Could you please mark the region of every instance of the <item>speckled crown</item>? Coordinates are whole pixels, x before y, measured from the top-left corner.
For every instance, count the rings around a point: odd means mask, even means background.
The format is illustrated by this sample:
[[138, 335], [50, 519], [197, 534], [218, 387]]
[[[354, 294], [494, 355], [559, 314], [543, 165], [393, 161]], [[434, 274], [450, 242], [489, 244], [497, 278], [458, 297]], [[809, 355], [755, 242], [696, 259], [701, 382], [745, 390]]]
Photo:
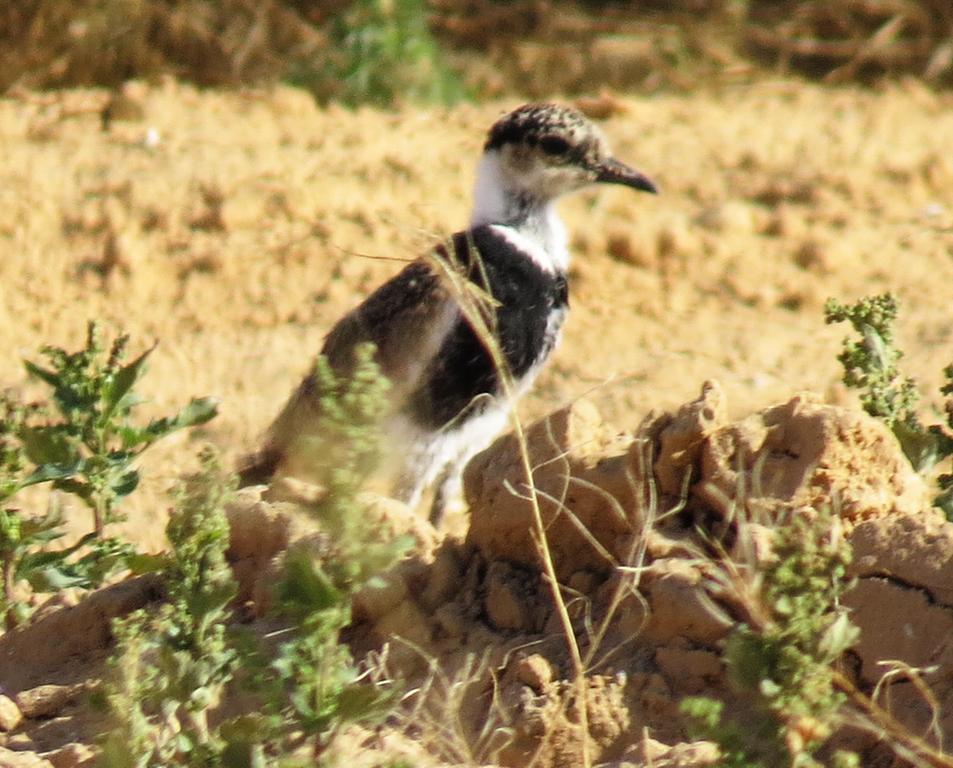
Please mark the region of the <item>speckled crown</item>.
[[598, 129], [579, 111], [571, 107], [550, 103], [540, 103], [523, 105], [499, 119], [490, 129], [484, 149], [489, 150], [499, 149], [507, 144], [521, 144], [534, 146], [548, 137], [557, 137], [563, 139], [570, 147], [587, 149], [595, 144], [599, 138]]

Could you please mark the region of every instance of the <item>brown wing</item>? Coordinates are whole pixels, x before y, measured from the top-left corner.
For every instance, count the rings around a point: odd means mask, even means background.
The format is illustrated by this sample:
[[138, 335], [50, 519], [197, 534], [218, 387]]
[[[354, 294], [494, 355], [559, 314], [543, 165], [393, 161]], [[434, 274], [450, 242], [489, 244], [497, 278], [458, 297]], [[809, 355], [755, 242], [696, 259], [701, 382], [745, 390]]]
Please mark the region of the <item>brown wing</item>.
[[[352, 366], [355, 345], [368, 340], [377, 346], [377, 359], [382, 371], [392, 383], [391, 395], [395, 408], [399, 408], [405, 399], [418, 385], [447, 336], [458, 321], [459, 311], [445, 279], [427, 257], [411, 263], [337, 323], [326, 338], [322, 351], [336, 372], [346, 374]], [[290, 450], [301, 435], [313, 433], [319, 422], [319, 396], [313, 376], [307, 375], [292, 395], [268, 430], [264, 446], [257, 452], [246, 458], [239, 470], [244, 484], [266, 482], [276, 470], [286, 465]], [[446, 248], [438, 245], [437, 253], [445, 258]]]
[[365, 301], [338, 322], [327, 337], [322, 352], [336, 371], [347, 372], [351, 365], [355, 345], [369, 340], [377, 346], [377, 360], [383, 373], [393, 383], [392, 395], [398, 401], [414, 390], [458, 318], [459, 312], [445, 281], [425, 259], [412, 263], [368, 297]]

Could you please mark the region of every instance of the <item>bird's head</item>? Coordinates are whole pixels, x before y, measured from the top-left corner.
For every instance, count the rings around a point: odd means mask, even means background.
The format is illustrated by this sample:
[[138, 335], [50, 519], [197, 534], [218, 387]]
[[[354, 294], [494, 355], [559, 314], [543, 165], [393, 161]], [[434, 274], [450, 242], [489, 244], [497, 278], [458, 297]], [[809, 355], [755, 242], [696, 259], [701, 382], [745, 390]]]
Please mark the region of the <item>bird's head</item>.
[[502, 117], [491, 127], [484, 148], [484, 156], [498, 166], [499, 182], [510, 192], [518, 196], [545, 203], [562, 195], [595, 183], [618, 184], [656, 194], [656, 186], [648, 177], [612, 157], [605, 139], [600, 130], [578, 110], [566, 106], [544, 103], [524, 105]]

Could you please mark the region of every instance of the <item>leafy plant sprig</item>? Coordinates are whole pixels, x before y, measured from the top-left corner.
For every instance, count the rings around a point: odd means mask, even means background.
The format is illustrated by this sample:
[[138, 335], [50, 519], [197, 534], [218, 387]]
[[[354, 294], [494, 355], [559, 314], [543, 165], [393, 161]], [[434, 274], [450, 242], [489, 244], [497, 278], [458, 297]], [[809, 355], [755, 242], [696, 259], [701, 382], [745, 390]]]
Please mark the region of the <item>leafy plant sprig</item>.
[[[94, 588], [121, 566], [143, 571], [155, 566], [149, 557], [139, 555], [133, 545], [104, 535], [105, 525], [118, 519], [118, 503], [138, 486], [139, 474], [133, 463], [153, 442], [179, 429], [208, 421], [217, 411], [213, 398], [196, 399], [174, 417], [155, 419], [143, 426], [131, 422], [132, 411], [141, 401], [134, 388], [146, 370], [146, 362], [154, 347], [124, 366], [123, 361], [129, 336], [119, 336], [106, 353], [97, 324], [89, 323], [85, 348], [72, 354], [52, 345], [42, 349], [50, 364], [45, 367], [26, 361], [27, 371], [53, 388], [52, 406], [25, 405], [7, 394], [0, 398], [0, 570], [3, 588], [0, 597], [0, 624], [6, 629], [23, 622], [32, 610], [22, 587], [27, 584], [34, 592], [53, 592], [67, 587]], [[77, 495], [93, 512], [94, 530], [67, 548], [50, 548], [50, 544], [64, 536], [59, 500], [53, 496], [44, 515], [25, 515], [7, 502], [24, 487], [50, 482], [55, 489]]]
[[[202, 473], [179, 490], [175, 509], [166, 528], [171, 550], [164, 558], [163, 576], [169, 600], [153, 616], [142, 610], [113, 623], [118, 646], [111, 662], [114, 676], [104, 697], [117, 725], [103, 742], [103, 764], [109, 768], [145, 768], [172, 765], [206, 766], [225, 765], [224, 755], [236, 747], [216, 728], [210, 727], [208, 715], [217, 707], [240, 662], [240, 655], [226, 628], [237, 586], [225, 557], [228, 541], [228, 526], [223, 509], [234, 489], [234, 479], [223, 471], [216, 453], [207, 450], [202, 456]], [[254, 762], [248, 747], [243, 759], [231, 764], [252, 766]]]
[[[105, 698], [119, 725], [104, 742], [103, 763], [106, 768], [156, 768], [163, 766], [262, 768], [267, 764], [287, 767], [317, 764], [342, 725], [355, 722], [374, 722], [388, 713], [395, 691], [369, 682], [341, 640], [341, 632], [350, 622], [353, 596], [402, 555], [409, 543], [405, 538], [383, 542], [367, 525], [360, 489], [376, 458], [378, 426], [388, 385], [375, 364], [373, 346], [359, 349], [353, 372], [338, 375], [322, 358], [315, 374], [321, 397], [321, 434], [310, 446], [314, 467], [327, 493], [307, 511], [317, 521], [326, 547], [299, 546], [287, 554], [285, 573], [276, 587], [279, 618], [288, 623], [284, 631], [292, 637], [274, 649], [226, 630], [235, 586], [225, 559], [228, 531], [223, 509], [232, 487], [215, 460], [205, 457], [203, 474], [181, 493], [166, 532], [173, 548], [164, 560], [169, 602], [151, 616], [143, 611], [115, 623], [118, 646], [112, 661], [115, 676]], [[213, 726], [209, 716], [240, 680], [252, 681], [251, 707]]]
[[[0, 398], [2, 413], [0, 420], [0, 571], [2, 575], [2, 592], [0, 596], [0, 626], [7, 629], [17, 626], [27, 620], [33, 609], [19, 586], [26, 583], [33, 592], [52, 592], [71, 587], [88, 588], [98, 586], [119, 562], [131, 559], [134, 549], [131, 545], [110, 539], [93, 542], [95, 533], [86, 534], [70, 547], [50, 549], [48, 545], [64, 536], [62, 511], [58, 498], [51, 497], [46, 512], [41, 515], [23, 515], [19, 509], [6, 506], [7, 501], [24, 488], [45, 482], [58, 475], [48, 467], [39, 467], [28, 473], [26, 451], [20, 438], [27, 416], [40, 410], [37, 406], [25, 406], [6, 395]], [[81, 557], [74, 556], [85, 548], [89, 549]]]
[[20, 434], [27, 457], [37, 465], [41, 478], [52, 480], [54, 487], [76, 495], [92, 510], [95, 535], [102, 537], [106, 525], [120, 519], [117, 512], [118, 504], [138, 486], [140, 474], [133, 465], [140, 455], [158, 440], [180, 429], [205, 423], [217, 414], [217, 401], [213, 398], [194, 399], [175, 416], [155, 419], [144, 425], [134, 424], [131, 419], [134, 410], [142, 401], [134, 388], [146, 370], [146, 362], [156, 346], [148, 349], [131, 362], [123, 365], [129, 338], [126, 334], [117, 337], [106, 353], [98, 323], [89, 322], [85, 348], [71, 354], [59, 347], [48, 346], [41, 349], [48, 362], [47, 368], [26, 360], [27, 371], [53, 388], [52, 401], [60, 420], [21, 425]]
[[[779, 765], [812, 768], [822, 765], [812, 756], [832, 733], [831, 724], [846, 698], [836, 689], [834, 665], [844, 652], [856, 642], [859, 633], [838, 600], [850, 586], [845, 572], [852, 556], [848, 543], [832, 526], [829, 512], [811, 520], [801, 516], [776, 529], [773, 544], [775, 559], [764, 569], [760, 599], [764, 622], [741, 625], [729, 638], [726, 655], [729, 672], [742, 697], [742, 715], [726, 717], [723, 703], [703, 696], [685, 699], [681, 709], [693, 719], [697, 733], [718, 743], [722, 754], [720, 765], [736, 768], [769, 768]], [[835, 755], [832, 765], [839, 768], [858, 765], [855, 754], [842, 752]]]
[[869, 414], [881, 419], [892, 428], [899, 422], [913, 428], [918, 427], [915, 410], [919, 396], [914, 379], [901, 376], [898, 363], [904, 354], [894, 346], [893, 324], [897, 316], [898, 306], [896, 299], [890, 293], [862, 299], [853, 305], [844, 305], [832, 298], [827, 301], [824, 309], [826, 323], [849, 322], [862, 338], [855, 340], [845, 339], [838, 359], [844, 367], [844, 384], [862, 390], [860, 396], [863, 407]]
[[[901, 375], [898, 364], [903, 355], [894, 345], [893, 325], [898, 313], [898, 304], [894, 296], [887, 294], [864, 298], [853, 304], [845, 305], [831, 298], [825, 305], [826, 323], [847, 322], [861, 335], [857, 340], [845, 339], [838, 359], [844, 367], [844, 384], [860, 390], [861, 403], [867, 413], [882, 420], [894, 433], [902, 449], [916, 471], [928, 472], [940, 461], [953, 455], [953, 364], [944, 369], [946, 381], [940, 392], [948, 398], [946, 406], [946, 425], [933, 424], [927, 427], [920, 422], [915, 409], [920, 396], [914, 380]], [[941, 492], [934, 502], [953, 521], [953, 474], [944, 474], [939, 477]]]
[[364, 344], [355, 349], [354, 369], [347, 375], [336, 373], [324, 357], [318, 359], [315, 372], [317, 391], [321, 393], [319, 437], [300, 447], [313, 457], [313, 469], [327, 492], [309, 511], [328, 538], [330, 544], [322, 553], [303, 547], [289, 553], [284, 576], [276, 589], [281, 612], [295, 621], [295, 638], [281, 645], [273, 665], [286, 693], [271, 697], [279, 719], [294, 724], [310, 742], [313, 758], [319, 758], [341, 725], [351, 722], [371, 722], [387, 713], [394, 693], [365, 681], [339, 636], [350, 622], [353, 597], [401, 557], [411, 544], [407, 536], [385, 541], [368, 530], [365, 504], [358, 495], [379, 454], [379, 425], [384, 412], [389, 385], [374, 360], [374, 345]]

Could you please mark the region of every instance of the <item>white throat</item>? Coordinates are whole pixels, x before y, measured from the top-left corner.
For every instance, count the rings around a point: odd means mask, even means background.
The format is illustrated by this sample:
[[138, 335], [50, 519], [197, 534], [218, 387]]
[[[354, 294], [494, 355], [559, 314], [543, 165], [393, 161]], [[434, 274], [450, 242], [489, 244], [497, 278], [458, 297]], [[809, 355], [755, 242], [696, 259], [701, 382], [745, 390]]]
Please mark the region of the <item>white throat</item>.
[[566, 231], [556, 211], [553, 200], [534, 200], [507, 180], [502, 170], [499, 151], [489, 150], [482, 155], [477, 170], [471, 226], [492, 225], [523, 250], [542, 267], [550, 271], [565, 272], [568, 267], [569, 257]]

